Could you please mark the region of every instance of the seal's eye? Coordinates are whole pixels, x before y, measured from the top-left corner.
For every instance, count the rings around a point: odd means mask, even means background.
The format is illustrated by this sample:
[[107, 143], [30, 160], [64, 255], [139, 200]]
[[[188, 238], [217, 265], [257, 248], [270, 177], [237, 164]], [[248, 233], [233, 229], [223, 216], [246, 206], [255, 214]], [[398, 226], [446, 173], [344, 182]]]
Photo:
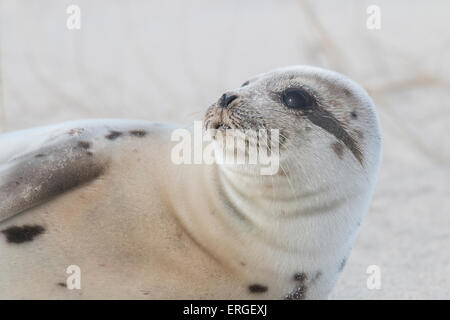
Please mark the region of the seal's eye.
[[289, 88], [284, 91], [281, 96], [283, 104], [289, 108], [303, 110], [307, 110], [312, 109], [315, 103], [315, 99], [305, 90], [300, 88]]

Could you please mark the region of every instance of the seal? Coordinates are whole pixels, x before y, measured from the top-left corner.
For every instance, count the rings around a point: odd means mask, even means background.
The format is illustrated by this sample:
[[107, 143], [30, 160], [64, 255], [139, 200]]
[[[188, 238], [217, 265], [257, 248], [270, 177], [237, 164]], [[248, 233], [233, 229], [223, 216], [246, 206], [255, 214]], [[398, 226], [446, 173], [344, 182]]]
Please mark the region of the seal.
[[[176, 144], [170, 137], [179, 126], [127, 120], [92, 120], [72, 122], [4, 134], [0, 135], [0, 268], [0, 298], [92, 299], [96, 298], [167, 299], [322, 299], [327, 297], [342, 270], [374, 192], [381, 154], [381, 135], [374, 104], [366, 92], [354, 82], [335, 72], [307, 66], [296, 66], [276, 70], [253, 77], [240, 87], [225, 93], [206, 111], [204, 125], [206, 129], [279, 129], [279, 168], [274, 175], [261, 175], [257, 167], [239, 164], [175, 164], [170, 157]], [[71, 286], [73, 265], [78, 267], [78, 287]]]

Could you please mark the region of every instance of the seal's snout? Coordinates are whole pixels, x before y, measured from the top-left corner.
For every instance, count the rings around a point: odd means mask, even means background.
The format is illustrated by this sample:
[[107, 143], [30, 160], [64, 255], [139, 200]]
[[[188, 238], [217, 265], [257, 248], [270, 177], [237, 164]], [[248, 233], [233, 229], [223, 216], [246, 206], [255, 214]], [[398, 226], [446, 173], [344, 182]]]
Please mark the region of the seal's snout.
[[228, 108], [232, 102], [238, 98], [238, 94], [237, 96], [236, 94], [227, 92], [222, 95], [218, 102], [218, 106], [221, 108]]

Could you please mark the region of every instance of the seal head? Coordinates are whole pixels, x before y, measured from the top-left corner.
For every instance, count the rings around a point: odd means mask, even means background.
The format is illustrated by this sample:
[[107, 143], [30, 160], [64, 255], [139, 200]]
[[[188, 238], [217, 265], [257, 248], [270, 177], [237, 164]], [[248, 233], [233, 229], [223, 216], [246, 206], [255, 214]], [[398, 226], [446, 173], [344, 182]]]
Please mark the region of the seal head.
[[[327, 296], [342, 269], [342, 263], [348, 256], [357, 234], [362, 218], [367, 211], [373, 194], [381, 159], [381, 135], [374, 103], [364, 89], [343, 75], [323, 69], [306, 66], [296, 66], [279, 69], [253, 77], [240, 87], [224, 93], [216, 103], [209, 107], [205, 115], [205, 128], [224, 130], [230, 129], [279, 130], [280, 154], [279, 170], [272, 176], [260, 176], [259, 172], [242, 165], [218, 165], [223, 184], [221, 189], [228, 201], [238, 207], [248, 224], [253, 224], [254, 232], [266, 245], [260, 253], [277, 261], [278, 272], [282, 273], [288, 283], [299, 274], [305, 275], [293, 284], [291, 290], [285, 292], [285, 297], [313, 298]], [[273, 254], [267, 249], [267, 243], [273, 249]], [[281, 252], [288, 253], [280, 260]]]

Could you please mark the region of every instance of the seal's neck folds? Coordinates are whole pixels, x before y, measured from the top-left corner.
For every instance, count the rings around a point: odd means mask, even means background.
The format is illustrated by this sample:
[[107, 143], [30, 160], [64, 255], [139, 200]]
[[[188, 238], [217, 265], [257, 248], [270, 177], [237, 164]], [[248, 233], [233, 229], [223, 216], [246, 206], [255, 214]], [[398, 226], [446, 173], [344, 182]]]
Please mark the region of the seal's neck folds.
[[[313, 213], [310, 203], [327, 199], [336, 195], [335, 193], [327, 194], [332, 190], [325, 185], [318, 186], [306, 183], [297, 172], [286, 172], [282, 167], [276, 175], [261, 175], [260, 170], [258, 166], [234, 166], [218, 165], [218, 174], [219, 178], [218, 183], [220, 183], [226, 199], [238, 207], [243, 207], [247, 209], [242, 211], [246, 214], [255, 216], [248, 218], [255, 218], [260, 215], [262, 219], [269, 220], [273, 218], [292, 216]], [[313, 210], [320, 211], [317, 207]]]

